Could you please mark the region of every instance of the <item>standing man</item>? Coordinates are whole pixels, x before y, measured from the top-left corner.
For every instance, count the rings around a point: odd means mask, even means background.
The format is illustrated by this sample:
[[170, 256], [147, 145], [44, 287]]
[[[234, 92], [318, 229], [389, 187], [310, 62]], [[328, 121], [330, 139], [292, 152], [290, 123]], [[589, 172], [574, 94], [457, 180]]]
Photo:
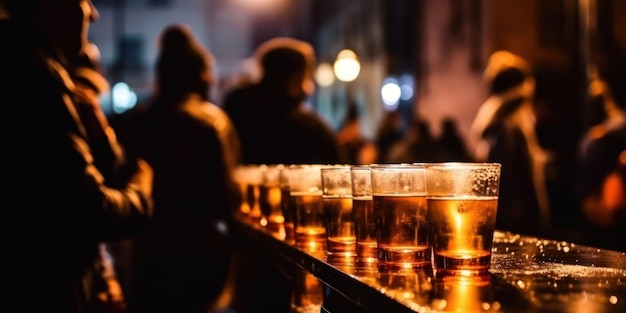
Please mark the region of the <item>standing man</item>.
[[6, 263], [3, 268], [8, 304], [16, 312], [90, 312], [95, 299], [93, 287], [97, 274], [97, 266], [100, 261], [99, 246], [101, 242], [125, 237], [136, 231], [151, 214], [152, 169], [143, 160], [136, 160], [126, 178], [106, 177], [96, 167], [90, 145], [90, 133], [77, 112], [75, 87], [68, 73], [69, 66], [74, 63], [86, 44], [89, 23], [97, 18], [97, 13], [90, 0], [1, 0], [7, 16], [0, 23], [0, 103], [3, 107], [2, 122], [4, 129], [3, 145], [7, 161], [3, 162], [2, 188], [4, 232], [2, 237]]

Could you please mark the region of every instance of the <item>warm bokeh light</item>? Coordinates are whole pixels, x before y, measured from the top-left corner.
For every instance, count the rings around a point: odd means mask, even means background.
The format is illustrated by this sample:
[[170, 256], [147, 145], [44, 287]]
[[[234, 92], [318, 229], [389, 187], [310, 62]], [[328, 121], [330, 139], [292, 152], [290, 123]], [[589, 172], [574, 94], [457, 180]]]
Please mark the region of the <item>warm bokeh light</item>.
[[327, 87], [333, 84], [335, 80], [335, 76], [332, 65], [330, 63], [324, 62], [319, 64], [316, 70], [315, 75], [315, 79], [318, 85], [323, 87]]
[[257, 13], [268, 13], [277, 12], [287, 4], [287, 0], [230, 0], [230, 1], [239, 5], [244, 8]]
[[358, 76], [360, 72], [360, 64], [355, 53], [351, 50], [345, 49], [339, 52], [336, 60], [334, 64], [334, 72], [336, 76], [340, 81], [349, 82], [354, 81]]

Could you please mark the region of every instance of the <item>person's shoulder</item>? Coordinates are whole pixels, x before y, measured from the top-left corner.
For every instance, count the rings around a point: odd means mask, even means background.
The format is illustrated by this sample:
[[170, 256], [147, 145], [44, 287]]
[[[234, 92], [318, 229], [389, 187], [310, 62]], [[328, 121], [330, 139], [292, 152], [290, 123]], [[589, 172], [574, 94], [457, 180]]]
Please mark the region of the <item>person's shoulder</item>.
[[225, 132], [232, 128], [232, 122], [225, 110], [214, 103], [196, 98], [190, 100], [181, 107], [181, 111], [184, 112], [182, 118], [186, 117], [205, 127], [212, 128], [216, 130], [219, 133]]

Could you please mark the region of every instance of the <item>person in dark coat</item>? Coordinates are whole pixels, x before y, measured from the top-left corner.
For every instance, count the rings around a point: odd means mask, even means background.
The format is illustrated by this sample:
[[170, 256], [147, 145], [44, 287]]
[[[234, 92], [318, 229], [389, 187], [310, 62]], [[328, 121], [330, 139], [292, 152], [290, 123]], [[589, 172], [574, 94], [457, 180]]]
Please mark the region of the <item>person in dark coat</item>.
[[474, 149], [474, 159], [480, 162], [497, 162], [502, 164], [502, 172], [501, 176], [496, 227], [500, 229], [533, 235], [541, 235], [550, 229], [550, 208], [545, 176], [545, 166], [548, 156], [537, 140], [535, 129], [534, 97], [535, 81], [529, 64], [522, 58], [508, 51], [496, 51], [490, 57], [484, 76], [490, 95], [480, 108], [470, 130], [470, 136]]
[[210, 87], [213, 83], [213, 59], [209, 52], [197, 42], [189, 26], [182, 24], [173, 24], [166, 27], [160, 35], [158, 56], [156, 64], [156, 90], [147, 109], [132, 113], [130, 140], [126, 145], [130, 150], [146, 159], [154, 169], [154, 218], [148, 226], [135, 240], [132, 264], [134, 275], [131, 280], [132, 285], [128, 301], [131, 312], [168, 312], [195, 313], [210, 312], [228, 305], [228, 301], [220, 302], [232, 278], [235, 247], [230, 229], [241, 198], [238, 188], [233, 179], [233, 171], [240, 161], [239, 140], [230, 119], [222, 109], [208, 100]]
[[127, 175], [106, 176], [94, 162], [93, 143], [103, 139], [96, 137], [112, 130], [91, 131], [78, 113], [78, 95], [69, 71], [86, 44], [89, 23], [97, 18], [97, 12], [89, 0], [3, 0], [8, 19], [0, 21], [0, 101], [3, 107], [2, 122], [5, 159], [2, 177], [4, 264], [2, 274], [4, 281], [5, 306], [15, 312], [57, 312], [78, 313], [91, 312], [97, 296], [94, 285], [98, 279], [97, 265], [101, 262], [100, 243], [130, 236], [140, 229], [151, 216], [152, 168], [144, 161], [139, 159], [130, 163]]
[[580, 141], [580, 149], [577, 158], [575, 197], [580, 206], [580, 212], [572, 212], [579, 213], [583, 218], [583, 229], [587, 235], [588, 244], [626, 252], [626, 243], [620, 235], [626, 223], [626, 111], [617, 103], [607, 82], [595, 74], [590, 81], [589, 86], [590, 103], [597, 122], [585, 132]]
[[294, 38], [272, 38], [257, 49], [255, 56], [261, 71], [260, 81], [231, 91], [225, 97], [224, 108], [232, 120], [240, 137], [242, 146], [242, 163], [247, 164], [292, 164], [315, 163], [331, 164], [347, 162], [347, 158], [341, 148], [335, 133], [320, 115], [306, 106], [305, 101], [314, 91], [313, 70], [315, 62], [314, 51], [310, 44]]

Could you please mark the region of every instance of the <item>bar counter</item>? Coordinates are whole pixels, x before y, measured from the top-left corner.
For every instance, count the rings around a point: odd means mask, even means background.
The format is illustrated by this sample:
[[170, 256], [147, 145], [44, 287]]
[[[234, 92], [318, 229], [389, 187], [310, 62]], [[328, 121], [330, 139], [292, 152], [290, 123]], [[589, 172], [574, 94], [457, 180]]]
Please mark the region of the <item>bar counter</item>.
[[[435, 279], [429, 269], [400, 274], [381, 274], [375, 268], [357, 267], [353, 264], [336, 264], [328, 261], [324, 253], [310, 253], [283, 240], [259, 226], [255, 226], [244, 219], [237, 219], [236, 227], [246, 248], [254, 254], [254, 259], [261, 261], [282, 277], [269, 277], [266, 288], [272, 288], [272, 281], [287, 281], [294, 290], [290, 290], [291, 298], [271, 300], [273, 301], [291, 301], [291, 311], [308, 312], [544, 312], [626, 312], [626, 253], [595, 248], [572, 243], [531, 237], [500, 231], [495, 231], [491, 270], [484, 277]], [[302, 306], [294, 305], [294, 292], [299, 292], [298, 275], [312, 275], [322, 283], [323, 291], [320, 302]]]

